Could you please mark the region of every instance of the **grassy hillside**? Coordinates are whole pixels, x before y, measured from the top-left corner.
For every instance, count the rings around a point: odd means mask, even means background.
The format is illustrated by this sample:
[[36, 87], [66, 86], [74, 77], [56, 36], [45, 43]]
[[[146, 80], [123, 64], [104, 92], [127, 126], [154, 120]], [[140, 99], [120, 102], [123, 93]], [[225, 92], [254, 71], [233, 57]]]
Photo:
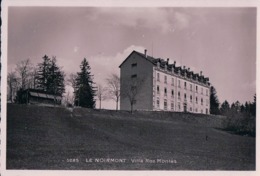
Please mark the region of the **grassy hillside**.
[[128, 169], [145, 170], [149, 169], [166, 170], [255, 170], [255, 138], [230, 134], [216, 129], [221, 127], [221, 117], [178, 113], [160, 112], [136, 112], [133, 114], [124, 111], [92, 110], [81, 108], [77, 108], [72, 111], [61, 107], [45, 107], [21, 105], [14, 105], [8, 104], [7, 109], [7, 169], [81, 169], [85, 170], [114, 169], [122, 170]]

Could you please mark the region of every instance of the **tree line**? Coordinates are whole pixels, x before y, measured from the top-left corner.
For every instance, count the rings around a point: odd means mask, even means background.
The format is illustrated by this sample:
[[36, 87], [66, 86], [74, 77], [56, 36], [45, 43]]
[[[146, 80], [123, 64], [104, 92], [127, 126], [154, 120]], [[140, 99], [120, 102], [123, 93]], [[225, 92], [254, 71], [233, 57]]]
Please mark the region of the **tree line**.
[[212, 114], [225, 116], [226, 117], [223, 121], [223, 126], [225, 130], [234, 132], [235, 133], [243, 135], [255, 136], [256, 132], [256, 95], [255, 93], [253, 102], [248, 101], [243, 104], [242, 104], [238, 101], [231, 103], [231, 104], [226, 100], [221, 104], [218, 99], [216, 90], [212, 85], [211, 89], [210, 100], [210, 113]]
[[[50, 94], [56, 95], [63, 96], [65, 105], [78, 106], [90, 108], [95, 108], [96, 102], [95, 96], [100, 102], [100, 108], [101, 106], [101, 100], [113, 99], [116, 103], [116, 109], [118, 109], [119, 100], [120, 96], [120, 80], [118, 74], [111, 74], [106, 80], [106, 87], [103, 88], [100, 83], [97, 87], [92, 74], [91, 73], [91, 68], [86, 58], [83, 59], [79, 67], [80, 67], [79, 72], [73, 73], [67, 76], [60, 66], [58, 66], [56, 57], [54, 56], [51, 58], [46, 55], [42, 57], [42, 61], [36, 65], [33, 65], [30, 59], [26, 59], [21, 61], [17, 63], [14, 71], [10, 71], [7, 78], [8, 88], [8, 101], [12, 103], [14, 102], [19, 103], [23, 103], [27, 102], [23, 100], [21, 95], [24, 90], [29, 89], [34, 89], [43, 91]], [[69, 91], [65, 96], [65, 85], [70, 85], [73, 89], [73, 95], [69, 95]]]
[[7, 81], [9, 90], [8, 95], [8, 100], [11, 102], [24, 103], [23, 97], [21, 96], [23, 91], [27, 89], [37, 89], [52, 94], [59, 95], [61, 96], [65, 91], [65, 87], [64, 80], [65, 74], [62, 70], [57, 64], [57, 61], [55, 55], [51, 58], [46, 55], [42, 57], [42, 62], [34, 66], [30, 60], [30, 59], [23, 60], [16, 64], [15, 70], [8, 73]]

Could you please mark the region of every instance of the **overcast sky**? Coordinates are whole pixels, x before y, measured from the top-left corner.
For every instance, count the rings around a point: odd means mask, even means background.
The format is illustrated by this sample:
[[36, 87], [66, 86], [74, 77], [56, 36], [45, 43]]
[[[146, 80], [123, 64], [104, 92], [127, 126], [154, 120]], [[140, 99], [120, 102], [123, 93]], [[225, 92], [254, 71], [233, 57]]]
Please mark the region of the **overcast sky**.
[[[41, 58], [45, 55], [57, 57], [58, 63], [68, 75], [79, 71], [80, 62], [86, 57], [90, 64], [95, 82], [103, 84], [108, 75], [112, 73], [119, 73], [119, 65], [134, 49], [141, 52], [146, 48], [149, 55], [166, 59], [170, 57], [170, 62], [176, 61], [178, 65], [184, 65], [198, 73], [202, 71], [205, 76], [209, 78], [212, 85], [216, 88], [218, 97], [221, 103], [226, 99], [231, 103], [237, 100], [243, 103], [247, 101], [253, 101], [253, 97], [256, 92], [256, 8], [172, 8], [155, 8], [149, 7], [145, 8], [81, 7], [9, 7], [8, 18], [8, 71], [14, 68], [16, 63], [29, 57], [35, 64], [41, 62]], [[116, 103], [110, 101], [103, 103], [103, 108], [114, 108]]]

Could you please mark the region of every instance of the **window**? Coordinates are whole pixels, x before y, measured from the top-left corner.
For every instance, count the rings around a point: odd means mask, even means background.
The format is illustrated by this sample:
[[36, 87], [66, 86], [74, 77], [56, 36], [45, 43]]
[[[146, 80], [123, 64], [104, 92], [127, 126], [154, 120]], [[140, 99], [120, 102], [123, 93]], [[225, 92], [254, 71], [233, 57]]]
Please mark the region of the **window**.
[[178, 82], [178, 87], [181, 87], [181, 83], [179, 79]]
[[185, 81], [184, 84], [184, 89], [186, 89], [187, 85]]
[[203, 109], [201, 109], [201, 113], [203, 113]]
[[164, 83], [168, 84], [167, 83], [167, 76], [164, 76]]
[[174, 104], [175, 103], [171, 102], [171, 110], [174, 110]]
[[190, 84], [190, 91], [192, 91], [192, 84]]
[[165, 98], [164, 103], [164, 110], [167, 110], [167, 100]]
[[198, 104], [198, 98], [196, 96], [196, 104]]
[[160, 101], [158, 97], [157, 102], [157, 106], [159, 109], [160, 105]]
[[132, 65], [132, 69], [134, 67], [137, 67], [137, 63], [133, 63]]
[[178, 92], [178, 99], [180, 100], [181, 99], [180, 96], [180, 92]]
[[171, 96], [174, 97], [174, 90], [171, 91]]
[[198, 92], [198, 86], [196, 86], [196, 92]]
[[201, 105], [203, 105], [203, 98], [201, 98]]
[[195, 112], [198, 112], [198, 109], [196, 107]]
[[206, 96], [208, 96], [208, 89], [206, 89]]
[[190, 95], [190, 102], [192, 102], [192, 95]]
[[184, 93], [184, 100], [186, 100], [186, 93]]
[[201, 93], [203, 96], [203, 87], [201, 87]]
[[160, 94], [160, 89], [158, 84], [157, 87], [157, 94]]
[[160, 75], [161, 74], [157, 73], [157, 81], [160, 81]]
[[136, 78], [138, 76], [135, 74], [130, 77], [132, 78]]
[[167, 96], [167, 89], [165, 87], [164, 91], [164, 95]]
[[190, 112], [192, 112], [192, 107], [190, 107]]
[[174, 87], [174, 78], [172, 78], [172, 83], [171, 83]]
[[180, 101], [178, 104], [178, 109], [181, 110]]

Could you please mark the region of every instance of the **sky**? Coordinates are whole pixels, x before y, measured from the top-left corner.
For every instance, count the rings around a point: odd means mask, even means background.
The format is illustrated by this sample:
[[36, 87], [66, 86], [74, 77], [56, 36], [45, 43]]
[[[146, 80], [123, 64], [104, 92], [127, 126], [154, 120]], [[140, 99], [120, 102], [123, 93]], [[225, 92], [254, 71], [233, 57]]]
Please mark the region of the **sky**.
[[[111, 74], [120, 72], [119, 66], [130, 53], [134, 50], [141, 52], [147, 49], [148, 55], [165, 59], [169, 57], [172, 64], [175, 60], [178, 65], [189, 67], [196, 73], [202, 71], [204, 76], [209, 77], [210, 83], [215, 87], [220, 104], [225, 100], [231, 103], [238, 100], [242, 103], [253, 101], [253, 97], [256, 92], [256, 8], [250, 8], [236, 7], [232, 8], [224, 7], [183, 7], [176, 7], [159, 8], [153, 7], [34, 7], [8, 7], [8, 72], [14, 69], [17, 63], [28, 58], [35, 64], [40, 63], [42, 58], [45, 54], [49, 56], [56, 56], [58, 64], [67, 75], [78, 72], [81, 61], [86, 57], [91, 67], [91, 72], [94, 76], [94, 82], [106, 86], [105, 79]], [[115, 101], [104, 101], [101, 108], [115, 109]]]

